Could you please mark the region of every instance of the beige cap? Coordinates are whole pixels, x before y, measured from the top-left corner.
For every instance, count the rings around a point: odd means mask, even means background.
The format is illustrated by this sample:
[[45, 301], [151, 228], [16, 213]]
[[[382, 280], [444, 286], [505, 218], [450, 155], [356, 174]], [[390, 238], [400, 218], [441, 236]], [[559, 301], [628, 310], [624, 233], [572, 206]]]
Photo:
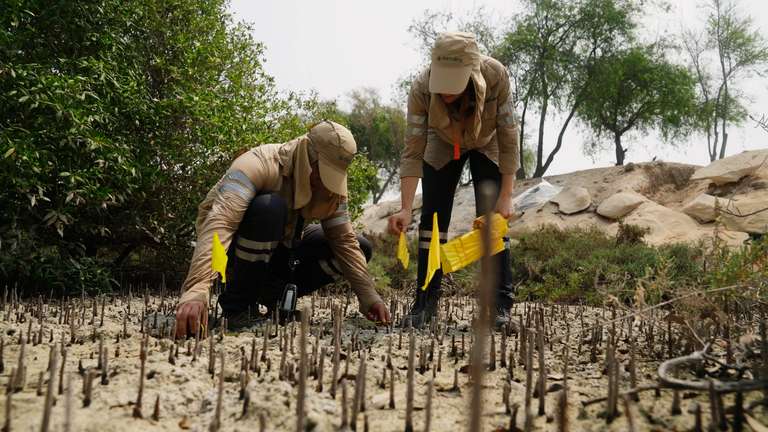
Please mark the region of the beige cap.
[[311, 142], [312, 150], [317, 153], [319, 164], [320, 176], [323, 184], [329, 191], [342, 196], [347, 196], [347, 169], [356, 153], [356, 143], [352, 134], [347, 128], [335, 122], [324, 120], [313, 126], [310, 130], [308, 136]]
[[430, 93], [449, 94], [453, 95], [462, 93], [466, 87], [473, 69], [479, 67], [480, 54], [474, 34], [463, 32], [447, 32], [438, 35], [433, 48], [430, 70], [429, 89]]

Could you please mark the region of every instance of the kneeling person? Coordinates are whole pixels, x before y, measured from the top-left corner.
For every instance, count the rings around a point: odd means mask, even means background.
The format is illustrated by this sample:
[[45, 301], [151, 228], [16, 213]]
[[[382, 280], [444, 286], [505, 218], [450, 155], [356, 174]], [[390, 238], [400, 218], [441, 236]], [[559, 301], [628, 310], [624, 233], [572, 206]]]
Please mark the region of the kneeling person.
[[[375, 289], [367, 268], [372, 252], [370, 242], [354, 233], [347, 209], [347, 169], [356, 151], [356, 144], [350, 131], [335, 122], [323, 121], [310, 129], [309, 133], [283, 144], [266, 144], [253, 148], [237, 158], [227, 172], [209, 192], [200, 205], [196, 224], [197, 242], [176, 314], [177, 336], [182, 337], [194, 333], [200, 324], [199, 317], [206, 321], [209, 292], [214, 276], [211, 266], [211, 248], [214, 231], [228, 250], [227, 286], [219, 300], [223, 313], [233, 327], [245, 325], [251, 312], [255, 311], [259, 304], [274, 307], [279, 300], [286, 284], [293, 279], [297, 286], [299, 296], [308, 294], [325, 285], [341, 278], [346, 279], [357, 296], [361, 312], [371, 321], [390, 322], [389, 312]], [[292, 273], [289, 265], [291, 250], [298, 263]], [[305, 221], [321, 221], [301, 229]]]

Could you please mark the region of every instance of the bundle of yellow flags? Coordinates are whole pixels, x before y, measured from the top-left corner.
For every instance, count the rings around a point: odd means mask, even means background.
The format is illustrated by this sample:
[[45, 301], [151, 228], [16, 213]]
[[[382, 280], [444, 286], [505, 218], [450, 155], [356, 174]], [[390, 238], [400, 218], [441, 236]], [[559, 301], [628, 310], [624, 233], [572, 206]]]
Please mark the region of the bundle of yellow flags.
[[[485, 222], [485, 217], [481, 217], [476, 220], [472, 231], [441, 245], [441, 265], [443, 273], [451, 273], [463, 268], [482, 257], [483, 253], [482, 234], [481, 228]], [[504, 249], [503, 237], [506, 235], [508, 229], [507, 220], [498, 213], [494, 213], [491, 219], [491, 235], [492, 239], [491, 250], [491, 254], [496, 254]]]

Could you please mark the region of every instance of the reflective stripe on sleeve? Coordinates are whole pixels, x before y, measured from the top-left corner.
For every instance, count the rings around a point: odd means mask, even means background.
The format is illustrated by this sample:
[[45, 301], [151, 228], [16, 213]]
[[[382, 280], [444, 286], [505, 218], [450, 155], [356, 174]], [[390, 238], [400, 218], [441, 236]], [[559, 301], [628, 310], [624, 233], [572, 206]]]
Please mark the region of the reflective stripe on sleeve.
[[225, 179], [232, 180], [236, 181], [240, 183], [248, 189], [255, 192], [255, 187], [249, 177], [239, 170], [229, 172], [225, 175]]
[[410, 123], [420, 124], [421, 125], [426, 124], [427, 120], [427, 116], [421, 115], [409, 114], [407, 117], [407, 121]]
[[410, 136], [419, 136], [424, 134], [425, 133], [425, 129], [420, 127], [416, 127], [408, 126], [407, 129], [407, 135]]
[[324, 273], [331, 277], [335, 280], [339, 280], [341, 276], [341, 274], [332, 268], [328, 261], [326, 260], [318, 260], [318, 263]]
[[326, 228], [330, 228], [347, 223], [351, 222], [349, 215], [345, 211], [345, 213], [339, 216], [333, 217], [322, 221], [322, 225]]
[[508, 101], [508, 102], [501, 105], [498, 111], [498, 114], [504, 114], [509, 113], [514, 111], [514, 107], [511, 101]]
[[232, 192], [238, 195], [244, 199], [244, 200], [249, 201], [255, 196], [255, 192], [246, 188], [246, 187], [241, 184], [237, 182], [225, 182], [219, 186], [219, 193]]
[[509, 115], [505, 116], [501, 116], [497, 117], [497, 125], [501, 126], [505, 126], [512, 125], [516, 123], [515, 117], [512, 115]]

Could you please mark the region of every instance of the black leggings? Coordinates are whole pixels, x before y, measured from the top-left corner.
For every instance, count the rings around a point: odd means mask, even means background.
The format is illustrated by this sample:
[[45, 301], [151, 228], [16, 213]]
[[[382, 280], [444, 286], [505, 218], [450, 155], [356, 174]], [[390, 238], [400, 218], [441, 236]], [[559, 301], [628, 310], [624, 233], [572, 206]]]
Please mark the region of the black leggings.
[[[423, 203], [419, 228], [419, 245], [417, 283], [419, 290], [425, 281], [428, 258], [429, 244], [432, 234], [434, 212], [438, 212], [438, 226], [440, 233], [440, 242], [445, 244], [451, 217], [455, 192], [464, 166], [468, 158], [473, 182], [477, 216], [484, 215], [489, 209], [485, 206], [495, 206], [501, 178], [498, 166], [483, 154], [476, 151], [468, 151], [458, 160], [452, 160], [438, 171], [425, 162], [423, 166], [422, 191]], [[514, 297], [510, 263], [510, 257], [507, 238], [505, 238], [506, 248], [497, 255], [499, 271], [496, 300], [499, 307], [510, 308]], [[480, 196], [480, 183], [489, 182], [494, 185], [495, 190], [492, 202], [485, 204]], [[443, 271], [437, 270], [428, 287], [429, 290], [440, 290]]]
[[[234, 237], [228, 251], [227, 282], [225, 290], [219, 298], [219, 302], [226, 316], [253, 309], [260, 304], [272, 308], [276, 305], [290, 276], [288, 263], [290, 250], [282, 243], [288, 212], [287, 205], [284, 199], [277, 194], [267, 193], [256, 195], [252, 200]], [[321, 226], [317, 224], [312, 224], [304, 228], [302, 239], [296, 246], [296, 258], [299, 262], [295, 270], [294, 282], [297, 286], [299, 296], [307, 295], [324, 286], [341, 279], [341, 273]], [[372, 244], [365, 238], [358, 235], [359, 244], [368, 262], [372, 255]]]

